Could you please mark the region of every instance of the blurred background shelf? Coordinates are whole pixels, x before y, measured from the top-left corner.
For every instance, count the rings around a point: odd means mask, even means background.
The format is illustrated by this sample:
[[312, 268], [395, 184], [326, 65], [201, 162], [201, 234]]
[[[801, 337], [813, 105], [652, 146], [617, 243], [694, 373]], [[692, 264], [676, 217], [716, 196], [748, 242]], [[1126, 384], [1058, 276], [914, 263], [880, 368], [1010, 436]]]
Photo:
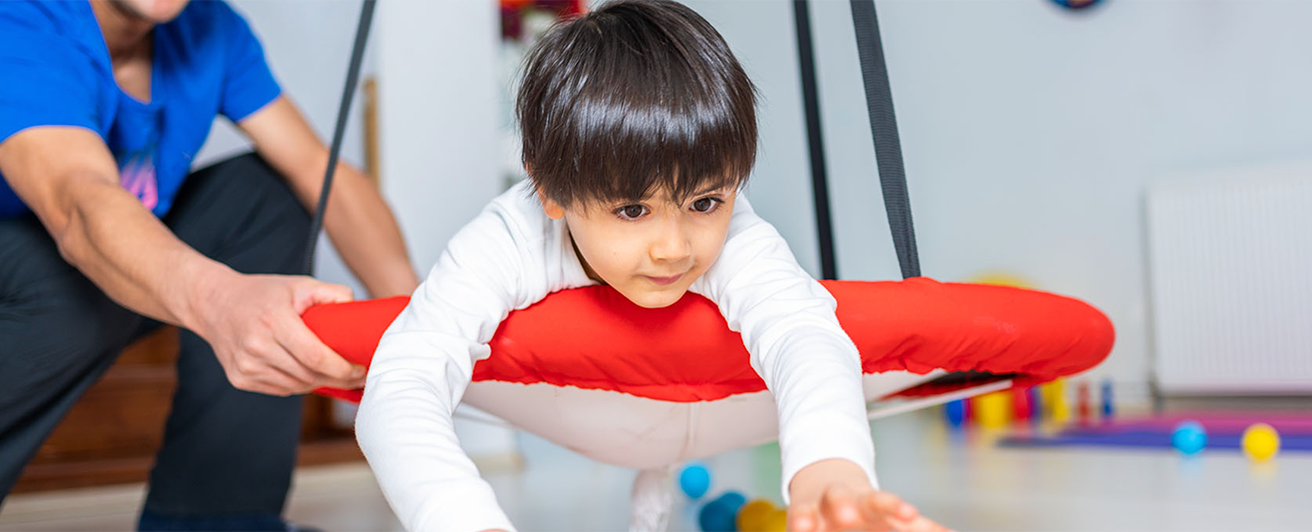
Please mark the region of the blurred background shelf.
[[[173, 327], [164, 327], [129, 346], [99, 382], [87, 391], [38, 451], [14, 487], [15, 493], [141, 482], [146, 480], [156, 452], [160, 446], [176, 383], [175, 363], [178, 355], [178, 330]], [[333, 399], [314, 395], [306, 397], [298, 465], [315, 465], [361, 461], [363, 457], [348, 426], [344, 428], [334, 423]]]

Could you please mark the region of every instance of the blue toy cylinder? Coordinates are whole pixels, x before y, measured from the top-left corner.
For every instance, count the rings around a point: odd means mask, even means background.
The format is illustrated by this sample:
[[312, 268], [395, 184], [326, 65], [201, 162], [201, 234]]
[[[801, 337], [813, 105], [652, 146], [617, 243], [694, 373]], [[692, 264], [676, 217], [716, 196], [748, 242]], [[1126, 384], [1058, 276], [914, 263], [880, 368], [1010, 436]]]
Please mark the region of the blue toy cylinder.
[[1106, 380], [1102, 383], [1101, 390], [1101, 407], [1103, 418], [1110, 418], [1114, 413], [1113, 397], [1112, 384], [1110, 380]]
[[945, 412], [948, 422], [955, 427], [961, 426], [964, 422], [965, 418], [965, 401], [958, 399], [949, 402], [945, 404]]

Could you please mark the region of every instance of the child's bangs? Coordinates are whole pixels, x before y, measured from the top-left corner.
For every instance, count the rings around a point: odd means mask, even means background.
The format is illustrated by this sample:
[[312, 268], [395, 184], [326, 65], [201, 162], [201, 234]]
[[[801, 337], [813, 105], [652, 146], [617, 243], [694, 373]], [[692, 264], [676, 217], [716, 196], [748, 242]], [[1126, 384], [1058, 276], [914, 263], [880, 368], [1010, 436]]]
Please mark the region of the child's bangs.
[[696, 194], [742, 184], [750, 172], [755, 158], [754, 132], [746, 134], [735, 124], [730, 112], [717, 112], [715, 108], [698, 106], [695, 98], [664, 102], [643, 102], [632, 105], [644, 95], [634, 94], [632, 99], [618, 93], [615, 101], [596, 102], [595, 106], [580, 102], [585, 109], [575, 109], [585, 126], [572, 129], [583, 157], [578, 157], [576, 182], [585, 188], [572, 196], [574, 200], [613, 202], [637, 201], [667, 196], [680, 204]]

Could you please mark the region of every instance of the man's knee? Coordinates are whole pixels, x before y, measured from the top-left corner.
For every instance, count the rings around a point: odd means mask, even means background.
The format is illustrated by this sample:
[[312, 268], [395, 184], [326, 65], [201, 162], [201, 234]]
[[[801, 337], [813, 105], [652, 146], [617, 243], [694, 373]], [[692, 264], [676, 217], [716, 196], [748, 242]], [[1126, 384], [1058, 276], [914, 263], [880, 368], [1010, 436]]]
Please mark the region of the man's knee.
[[0, 334], [4, 344], [0, 350], [4, 364], [30, 369], [54, 369], [95, 363], [98, 356], [111, 356], [130, 341], [142, 321], [140, 316], [114, 302], [80, 272], [62, 259], [51, 239], [36, 222], [21, 220], [6, 220], [0, 223], [0, 246], [6, 250], [5, 260], [0, 260]]
[[4, 294], [0, 309], [8, 317], [0, 322], [0, 335], [4, 340], [7, 363], [33, 370], [54, 370], [98, 363], [102, 357], [112, 357], [131, 341], [142, 321], [141, 317], [115, 303], [84, 278], [70, 279], [73, 275], [57, 275], [39, 280], [40, 286], [33, 290], [17, 294]]

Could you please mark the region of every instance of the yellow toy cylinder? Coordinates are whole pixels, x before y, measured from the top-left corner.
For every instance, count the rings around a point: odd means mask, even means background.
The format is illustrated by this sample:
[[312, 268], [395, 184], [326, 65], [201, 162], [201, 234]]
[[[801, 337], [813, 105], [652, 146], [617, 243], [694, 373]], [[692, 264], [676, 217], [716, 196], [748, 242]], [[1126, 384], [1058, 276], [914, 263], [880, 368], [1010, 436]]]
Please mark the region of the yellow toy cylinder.
[[1012, 412], [1010, 392], [1005, 390], [981, 395], [972, 399], [972, 408], [971, 413], [980, 425], [989, 428], [998, 428], [1005, 427], [1010, 421]]

